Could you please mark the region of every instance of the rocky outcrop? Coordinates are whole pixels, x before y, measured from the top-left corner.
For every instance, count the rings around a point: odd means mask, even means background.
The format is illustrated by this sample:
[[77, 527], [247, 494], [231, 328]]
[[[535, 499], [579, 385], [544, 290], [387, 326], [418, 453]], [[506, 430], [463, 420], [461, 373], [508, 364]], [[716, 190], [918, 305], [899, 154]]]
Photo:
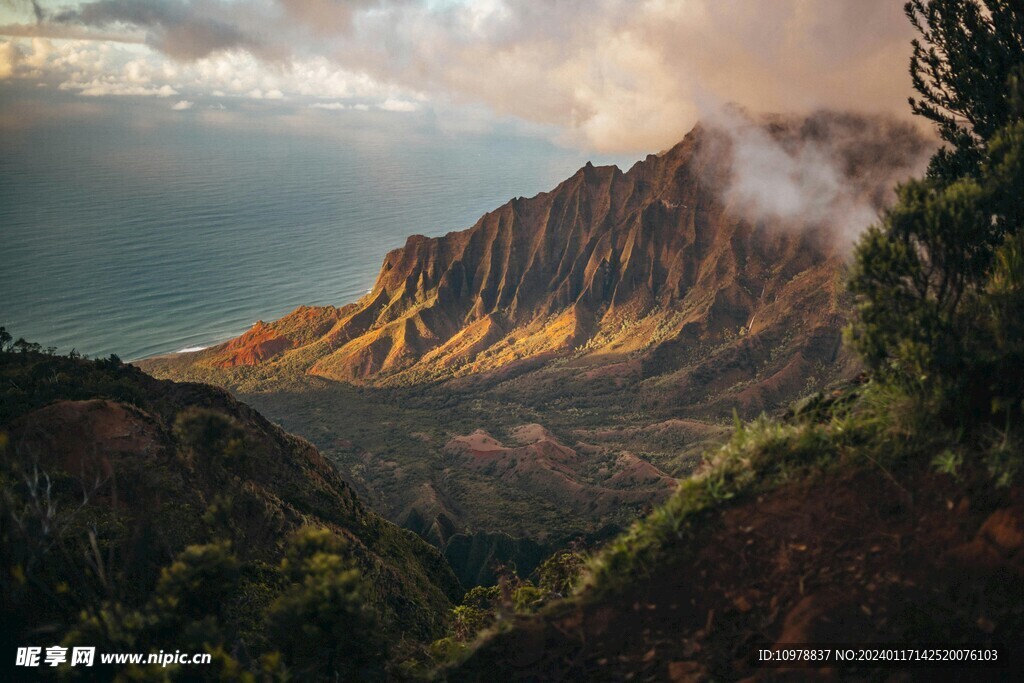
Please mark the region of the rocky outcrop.
[[317, 339], [329, 330], [340, 318], [342, 310], [332, 307], [315, 307], [301, 306], [284, 318], [269, 324], [261, 320], [241, 336], [204, 352], [204, 362], [218, 368], [256, 365], [274, 358], [295, 347], [307, 344]]

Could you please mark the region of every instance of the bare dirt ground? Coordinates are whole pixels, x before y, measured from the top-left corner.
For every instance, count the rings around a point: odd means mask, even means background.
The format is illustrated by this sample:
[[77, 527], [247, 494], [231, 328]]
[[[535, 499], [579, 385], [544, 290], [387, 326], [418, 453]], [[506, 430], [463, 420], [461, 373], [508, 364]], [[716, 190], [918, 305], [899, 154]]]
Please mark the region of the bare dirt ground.
[[[756, 666], [756, 651], [783, 643], [909, 643], [983, 646], [1002, 643], [1016, 660], [1024, 629], [1024, 497], [1019, 487], [994, 492], [990, 485], [972, 490], [922, 466], [895, 473], [866, 469], [786, 486], [764, 496], [746, 500], [697, 522], [698, 533], [678, 544], [677, 552], [617, 595], [566, 606], [562, 613], [524, 619], [511, 631], [485, 644], [451, 677], [456, 680], [612, 680], [679, 681], [728, 680], [947, 680], [949, 669], [770, 669]], [[974, 668], [969, 675], [978, 680], [1012, 679], [1020, 670]]]

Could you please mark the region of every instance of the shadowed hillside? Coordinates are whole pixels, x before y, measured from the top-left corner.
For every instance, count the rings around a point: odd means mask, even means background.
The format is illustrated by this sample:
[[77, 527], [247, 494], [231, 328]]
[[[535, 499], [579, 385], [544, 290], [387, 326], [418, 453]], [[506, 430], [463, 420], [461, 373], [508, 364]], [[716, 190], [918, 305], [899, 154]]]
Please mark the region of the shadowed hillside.
[[[377, 625], [392, 643], [426, 641], [440, 634], [450, 600], [459, 597], [459, 583], [439, 553], [421, 539], [368, 511], [330, 463], [308, 442], [285, 432], [216, 387], [156, 380], [114, 358], [102, 361], [0, 351], [0, 449], [2, 456], [3, 599], [5, 607], [5, 650], [44, 638], [49, 644], [87, 632], [86, 644], [138, 650], [136, 646], [183, 647], [190, 637], [184, 623], [195, 615], [175, 613], [174, 605], [196, 599], [191, 592], [148, 601], [168, 587], [166, 576], [200, 562], [195, 571], [210, 572], [193, 587], [215, 586], [221, 569], [233, 578], [230, 588], [195, 609], [225, 627], [223, 632], [200, 631], [196, 652], [219, 643], [241, 660], [280, 648], [293, 672], [305, 666], [280, 637], [268, 646], [278, 622], [303, 594], [288, 588], [290, 579], [302, 582], [302, 554], [316, 548], [356, 574], [308, 574], [306, 581], [347, 577], [357, 609], [367, 612], [367, 639]], [[175, 640], [162, 641], [151, 626], [168, 620], [179, 627]]]

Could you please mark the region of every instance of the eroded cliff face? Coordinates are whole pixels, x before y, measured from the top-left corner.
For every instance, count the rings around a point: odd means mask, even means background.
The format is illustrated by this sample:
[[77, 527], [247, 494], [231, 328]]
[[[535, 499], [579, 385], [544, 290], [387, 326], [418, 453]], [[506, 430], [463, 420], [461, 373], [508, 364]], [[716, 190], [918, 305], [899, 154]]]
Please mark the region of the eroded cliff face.
[[[912, 130], [884, 120], [822, 113], [806, 120], [768, 119], [739, 132], [722, 126], [697, 126], [679, 145], [635, 164], [628, 172], [588, 164], [553, 190], [528, 199], [517, 198], [480, 218], [472, 228], [433, 239], [414, 234], [403, 247], [387, 254], [374, 287], [364, 298], [343, 308], [301, 308], [275, 323], [260, 323], [242, 337], [195, 355], [196, 364], [228, 367], [286, 360], [312, 375], [353, 383], [408, 384], [484, 373], [566, 355], [595, 367], [632, 363], [612, 374], [673, 377], [669, 401], [678, 393], [713, 402], [721, 390], [752, 380], [753, 386], [735, 391], [731, 400], [755, 409], [798, 392], [815, 366], [840, 362], [840, 328], [844, 320], [840, 271], [849, 237], [842, 234], [852, 206], [880, 208], [893, 181], [910, 173], [928, 147]], [[747, 168], [736, 164], [757, 164], [760, 175], [801, 173], [801, 168], [773, 162], [772, 153], [798, 158], [809, 147], [821, 156], [849, 201], [813, 211], [775, 211], [751, 205]], [[707, 343], [730, 346], [708, 366], [695, 357], [695, 350]], [[785, 195], [769, 183], [758, 191]], [[751, 148], [749, 130], [759, 136]], [[773, 146], [765, 155], [756, 145]], [[822, 196], [836, 190], [822, 186]]]

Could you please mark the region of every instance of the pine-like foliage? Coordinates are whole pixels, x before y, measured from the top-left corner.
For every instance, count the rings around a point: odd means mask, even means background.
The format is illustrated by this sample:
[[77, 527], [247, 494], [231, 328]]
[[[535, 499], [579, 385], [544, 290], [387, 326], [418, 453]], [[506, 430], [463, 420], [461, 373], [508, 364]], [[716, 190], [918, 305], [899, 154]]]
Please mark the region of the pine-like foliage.
[[921, 37], [914, 40], [910, 71], [914, 87], [920, 96], [910, 98], [911, 110], [937, 124], [939, 134], [950, 146], [937, 154], [932, 161], [931, 176], [951, 180], [974, 173], [980, 168], [986, 142], [1019, 113], [1022, 71], [1021, 55], [1024, 51], [1024, 9], [1018, 0], [912, 0], [905, 5], [905, 12]]
[[1017, 308], [1021, 295], [1018, 250], [1024, 219], [1020, 198], [1024, 193], [1024, 122], [1021, 96], [1024, 70], [1024, 6], [1007, 0], [914, 0], [906, 5], [906, 12], [922, 37], [915, 41], [910, 73], [921, 98], [910, 100], [914, 112], [935, 122], [947, 146], [934, 156], [928, 176], [899, 187], [898, 202], [858, 243], [850, 287], [858, 297], [857, 317], [849, 332], [855, 347], [874, 370], [902, 386], [940, 399], [942, 406], [964, 423], [984, 420], [1014, 404], [1020, 409], [1021, 384], [1006, 380], [1018, 375], [1009, 341], [1013, 321], [1005, 312]]

